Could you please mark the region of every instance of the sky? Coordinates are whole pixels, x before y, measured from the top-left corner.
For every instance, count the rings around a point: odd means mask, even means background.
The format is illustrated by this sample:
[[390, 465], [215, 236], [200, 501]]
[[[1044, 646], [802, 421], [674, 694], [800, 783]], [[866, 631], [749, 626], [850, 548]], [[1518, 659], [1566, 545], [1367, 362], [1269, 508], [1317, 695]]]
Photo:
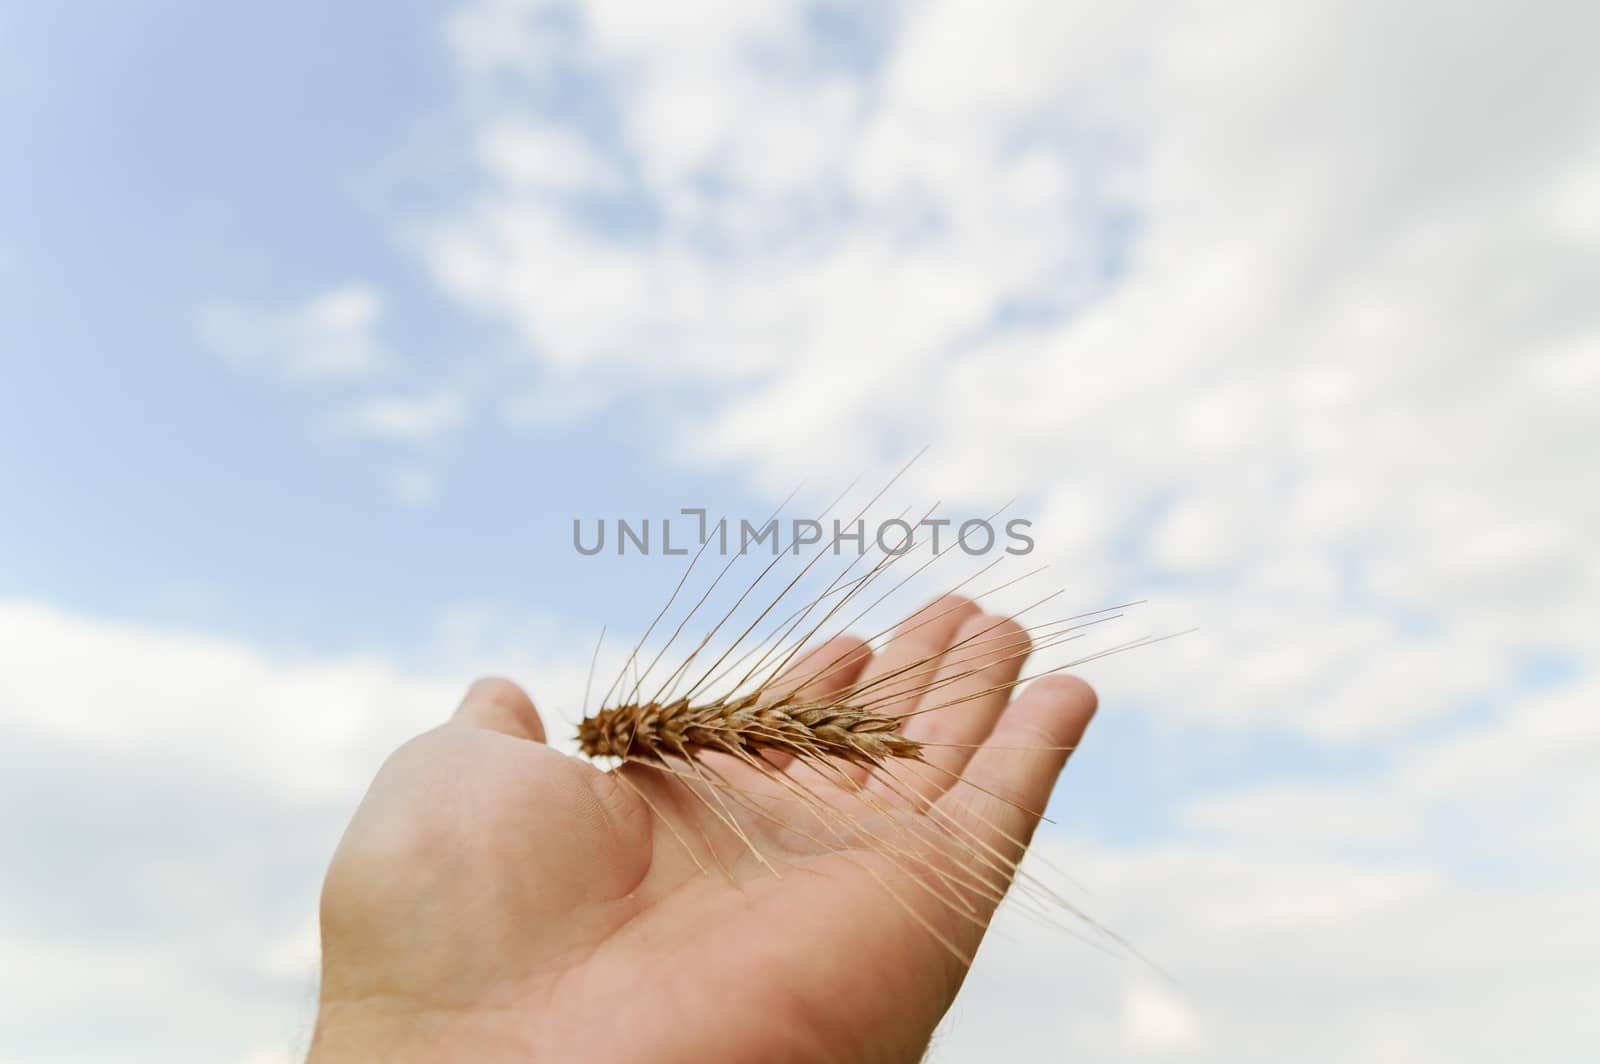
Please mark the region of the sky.
[[1600, 1045], [1595, 761], [1600, 755], [1600, 496], [1590, 487], [1600, 400], [1600, 10], [1581, 2], [994, 3], [656, 5], [495, 0], [15, 5], [0, 13], [0, 838], [0, 1061], [284, 1061], [303, 1053], [314, 1014], [317, 885], [346, 817], [387, 750], [446, 715], [474, 674], [510, 674], [556, 719], [573, 719], [597, 631], [639, 633], [681, 572], [668, 558], [582, 557], [571, 548], [572, 520], [670, 515], [690, 506], [759, 519], [791, 494], [810, 513], [858, 474], [881, 481], [930, 444], [898, 484], [902, 504], [1027, 514], [1053, 581], [1081, 609], [1145, 598], [1138, 625], [1193, 635], [1084, 667], [1103, 708], [1057, 792], [1039, 847], [1086, 886], [1085, 905], [1174, 978], [1003, 918], [935, 1043], [933, 1060], [1579, 1061]]

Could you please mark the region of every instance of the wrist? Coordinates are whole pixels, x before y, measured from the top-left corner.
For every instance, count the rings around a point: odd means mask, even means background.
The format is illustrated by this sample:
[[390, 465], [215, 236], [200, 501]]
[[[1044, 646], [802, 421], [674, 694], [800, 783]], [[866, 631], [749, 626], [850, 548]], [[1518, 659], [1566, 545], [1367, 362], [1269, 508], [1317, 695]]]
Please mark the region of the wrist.
[[468, 1060], [494, 1061], [532, 1059], [532, 1052], [524, 1034], [508, 1034], [503, 1018], [487, 1017], [468, 1010], [431, 1010], [403, 1002], [388, 1003], [369, 1000], [356, 1002], [325, 1002], [320, 1005], [306, 1064], [351, 1064], [383, 1061], [387, 1064], [422, 1064]]

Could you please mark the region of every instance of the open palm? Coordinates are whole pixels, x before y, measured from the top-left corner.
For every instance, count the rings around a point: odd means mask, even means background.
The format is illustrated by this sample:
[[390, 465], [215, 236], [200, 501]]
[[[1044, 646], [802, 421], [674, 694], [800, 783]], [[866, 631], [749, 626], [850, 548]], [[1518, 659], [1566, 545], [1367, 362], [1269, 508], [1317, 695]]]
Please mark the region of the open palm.
[[[628, 765], [608, 773], [547, 747], [537, 712], [519, 688], [500, 679], [476, 683], [452, 721], [405, 744], [382, 768], [335, 855], [323, 892], [323, 999], [311, 1060], [896, 1061], [917, 1059], [956, 992], [994, 904], [993, 884], [1030, 833], [1066, 754], [1086, 727], [1095, 702], [1086, 684], [1063, 676], [1041, 679], [1006, 707], [1020, 654], [975, 670], [940, 654], [974, 632], [1012, 626], [949, 597], [907, 621], [886, 648], [871, 657], [857, 640], [834, 639], [789, 670], [805, 697], [823, 699], [858, 680], [893, 674], [908, 696], [884, 712], [910, 712], [925, 681], [949, 679], [924, 699], [951, 704], [907, 719], [904, 733], [924, 743], [927, 764], [888, 774], [789, 765], [783, 773], [761, 773], [728, 757], [708, 759], [704, 767]], [[984, 869], [942, 872], [923, 856], [937, 838], [958, 837]], [[820, 800], [840, 810], [833, 818], [813, 812]], [[927, 804], [908, 802], [913, 786]]]

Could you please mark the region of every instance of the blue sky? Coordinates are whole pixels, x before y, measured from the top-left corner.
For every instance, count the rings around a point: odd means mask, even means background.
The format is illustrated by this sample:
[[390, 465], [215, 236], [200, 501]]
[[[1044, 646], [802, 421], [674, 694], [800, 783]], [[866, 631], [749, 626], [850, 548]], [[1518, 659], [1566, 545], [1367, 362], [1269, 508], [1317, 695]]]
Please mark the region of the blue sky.
[[[735, 485], [654, 462], [640, 417], [617, 417], [581, 439], [478, 422], [414, 459], [379, 442], [317, 432], [338, 393], [234, 369], [206, 347], [194, 324], [200, 305], [239, 296], [272, 305], [358, 278], [385, 291], [384, 331], [393, 359], [381, 372], [399, 387], [508, 344], [503, 334], [438, 297], [386, 224], [394, 203], [426, 198], [437, 175], [407, 172], [390, 158], [446, 111], [451, 77], [435, 35], [442, 6], [238, 5], [70, 10], [36, 6], [11, 16], [5, 124], [21, 142], [5, 170], [7, 306], [0, 346], [11, 352], [3, 444], [6, 494], [29, 520], [3, 529], [7, 590], [62, 601], [98, 613], [191, 623], [294, 649], [337, 651], [426, 641], [437, 613], [460, 600], [526, 601], [528, 592], [597, 628], [617, 602], [596, 603], [565, 548], [570, 514], [661, 511], [684, 500], [728, 504], [742, 498]], [[383, 481], [390, 468], [412, 460], [442, 470], [443, 497], [425, 509], [391, 499]]]
[[[1573, 1003], [1593, 996], [1585, 902], [1600, 864], [1588, 834], [1599, 516], [1585, 482], [1599, 394], [1600, 86], [1587, 53], [1596, 17], [1580, 4], [1388, 7], [1303, 0], [1258, 11], [1077, 3], [687, 6], [670, 14], [617, 1], [465, 0], [458, 3], [27, 5], [0, 15], [0, 733], [8, 790], [0, 832], [30, 870], [0, 896], [0, 942], [30, 967], [37, 1008], [0, 1026], [0, 1059], [292, 1060], [314, 985], [316, 885], [328, 846], [385, 750], [441, 716], [473, 673], [509, 672], [556, 718], [573, 716], [595, 634], [640, 632], [679, 573], [662, 558], [581, 557], [570, 547], [573, 518], [668, 516], [688, 505], [758, 519], [798, 484], [805, 514], [858, 474], [881, 481], [929, 442], [895, 503], [980, 515], [1015, 497], [1073, 610], [1147, 597], [1135, 624], [1196, 635], [1089, 667], [1105, 709], [1053, 802], [1052, 856], [1092, 885], [1091, 910], [1199, 984], [1182, 993], [1018, 929], [985, 954], [942, 1045], [1044, 1060], [1060, 1044], [1086, 1059], [1348, 1060], [1572, 1059], [1596, 1034]], [[216, 1028], [175, 1032], [156, 1016], [185, 995], [207, 1001]], [[1374, 950], [1391, 950], [1388, 975], [1419, 990], [1403, 1007], [1375, 976]], [[1511, 969], [1543, 973], [1525, 996], [1496, 991]], [[77, 1018], [122, 999], [97, 1041]]]

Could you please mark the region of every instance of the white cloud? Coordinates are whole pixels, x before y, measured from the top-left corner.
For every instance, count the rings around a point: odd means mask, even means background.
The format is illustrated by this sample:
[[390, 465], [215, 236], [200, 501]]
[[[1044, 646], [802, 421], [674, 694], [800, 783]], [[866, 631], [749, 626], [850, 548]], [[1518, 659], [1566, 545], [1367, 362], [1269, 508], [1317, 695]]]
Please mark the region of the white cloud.
[[381, 365], [382, 349], [374, 333], [385, 311], [382, 295], [370, 285], [356, 284], [332, 289], [290, 307], [268, 310], [233, 302], [216, 302], [200, 309], [195, 323], [202, 340], [219, 354], [240, 366], [267, 370], [295, 380], [348, 377], [366, 374]]
[[478, 152], [485, 169], [512, 184], [559, 192], [615, 192], [619, 186], [621, 178], [614, 165], [600, 156], [584, 138], [569, 130], [517, 121], [502, 121], [486, 128], [478, 136]]
[[426, 444], [464, 422], [467, 411], [467, 401], [461, 393], [452, 390], [420, 395], [380, 395], [363, 400], [335, 419], [335, 426], [348, 432], [385, 439]]
[[390, 494], [396, 501], [408, 506], [427, 506], [436, 501], [439, 493], [439, 485], [437, 476], [427, 469], [411, 467], [394, 471], [390, 476], [389, 483]]
[[1123, 1021], [1127, 1038], [1132, 1048], [1157, 1053], [1192, 1053], [1201, 1041], [1201, 1026], [1192, 1008], [1176, 994], [1150, 982], [1133, 984], [1125, 994], [1123, 1005]]
[[[200, 1061], [302, 1058], [314, 1012], [317, 895], [324, 866], [357, 799], [389, 750], [448, 716], [472, 676], [492, 672], [526, 677], [557, 739], [563, 712], [579, 704], [587, 650], [566, 645], [551, 625], [535, 626], [539, 638], [492, 646], [456, 625], [404, 669], [383, 658], [355, 655], [326, 659], [263, 650], [238, 640], [87, 617], [36, 602], [0, 599], [0, 836], [22, 860], [0, 886], [0, 994], [9, 1004], [0, 1017], [0, 1046], [24, 1059]], [[529, 673], [530, 650], [550, 659]], [[182, 1024], [152, 1021], [180, 1014]]]
[[[1600, 405], [1600, 314], [1590, 296], [1600, 247], [1579, 215], [1600, 121], [1600, 82], [1578, 41], [1594, 15], [1573, 5], [1426, 5], [1397, 16], [1387, 5], [1304, 2], [1233, 12], [1079, 4], [925, 4], [888, 23], [883, 63], [872, 69], [823, 64], [792, 6], [696, 7], [659, 26], [603, 4], [582, 5], [577, 25], [536, 17], [543, 4], [502, 1], [465, 7], [451, 25], [461, 67], [481, 89], [520, 75], [535, 88], [555, 63], [571, 63], [615, 92], [621, 143], [661, 224], [639, 234], [601, 234], [550, 193], [518, 187], [514, 159], [484, 157], [490, 190], [432, 226], [429, 260], [447, 291], [516, 325], [550, 367], [589, 367], [617, 388], [695, 384], [694, 417], [662, 418], [684, 458], [752, 463], [768, 488], [838, 477], [928, 439], [937, 445], [911, 480], [954, 505], [1026, 494], [1047, 552], [1112, 572], [1086, 574], [1084, 590], [1166, 574], [1180, 583], [1161, 598], [1204, 627], [1161, 678], [1145, 675], [1138, 687], [1177, 710], [1248, 722], [1268, 715], [1335, 738], [1381, 733], [1453, 712], [1464, 695], [1503, 683], [1527, 648], [1581, 650], [1592, 633], [1600, 512], [1578, 483]], [[484, 136], [505, 128], [511, 104], [483, 108]]]
[[[343, 383], [339, 391], [316, 390], [308, 398], [321, 409], [315, 423], [326, 439], [360, 437], [411, 449], [434, 446], [465, 423], [471, 406], [470, 391], [460, 379], [399, 391], [392, 382], [399, 362], [379, 338], [386, 307], [381, 293], [370, 285], [356, 284], [332, 289], [288, 308], [264, 309], [237, 303], [214, 303], [199, 310], [195, 324], [203, 342], [239, 368], [267, 373], [295, 383]], [[410, 465], [387, 475], [386, 489], [395, 500], [407, 506], [426, 506], [439, 495], [439, 471]]]
[[[0, 602], [0, 643], [6, 647], [6, 666], [0, 678], [0, 719], [37, 737], [78, 749], [158, 762], [168, 771], [312, 799], [348, 795], [376, 752], [449, 706], [452, 692], [401, 676], [380, 659], [351, 658], [335, 663], [282, 663], [236, 642], [199, 635], [99, 623], [46, 607], [16, 602]], [[219, 742], [218, 727], [225, 727], [228, 742]]]
[[[1567, 1059], [1595, 1040], [1593, 958], [1600, 942], [1589, 885], [1600, 870], [1600, 847], [1588, 827], [1600, 810], [1589, 776], [1600, 750], [1596, 678], [1524, 701], [1511, 713], [1397, 755], [1367, 776], [1265, 785], [1242, 779], [1189, 803], [1176, 833], [1137, 844], [1096, 843], [1046, 827], [1041, 854], [1086, 885], [1074, 898], [1096, 919], [1131, 939], [1174, 983], [1137, 961], [1109, 957], [1013, 911], [991, 937], [936, 1045], [934, 1060], [1049, 1060], [1344, 1061]], [[85, 1010], [100, 1009], [115, 1059], [214, 1060], [293, 1050], [311, 1023], [316, 887], [324, 863], [360, 790], [389, 748], [448, 714], [467, 676], [513, 664], [538, 699], [556, 740], [583, 690], [588, 656], [549, 621], [519, 621], [491, 608], [465, 607], [450, 615], [420, 672], [373, 658], [310, 659], [263, 651], [237, 641], [80, 617], [42, 604], [0, 603], [0, 728], [8, 786], [21, 788], [4, 830], [22, 833], [30, 873], [0, 888], [0, 936], [10, 957], [0, 988], [17, 1007], [0, 1026], [7, 1045], [62, 1046]], [[196, 1023], [151, 1035], [127, 1017], [170, 1014], [175, 1002], [195, 1010]], [[21, 803], [37, 778], [63, 801]], [[549, 660], [529, 666], [528, 647], [542, 647]]]
[[1145, 1060], [1165, 1036], [1184, 1041], [1181, 1059], [1200, 1061], [1493, 1061], [1511, 1058], [1576, 1059], [1600, 1034], [1591, 1010], [1578, 1005], [1597, 989], [1592, 959], [1600, 945], [1600, 925], [1588, 915], [1600, 849], [1587, 825], [1600, 811], [1600, 801], [1581, 767], [1600, 755], [1600, 725], [1586, 709], [1600, 699], [1600, 686], [1592, 675], [1577, 687], [1525, 700], [1503, 718], [1417, 749], [1398, 749], [1385, 768], [1358, 779], [1263, 785], [1246, 781], [1189, 805], [1181, 832], [1166, 840], [1116, 849], [1046, 831], [1045, 854], [1089, 885], [1079, 900], [1095, 918], [1127, 936], [1177, 982], [1166, 987], [1137, 961], [1106, 961], [1077, 943], [1009, 918], [985, 950], [966, 1001], [946, 1030], [944, 1060], [970, 1059], [982, 1048], [1006, 1059]]

